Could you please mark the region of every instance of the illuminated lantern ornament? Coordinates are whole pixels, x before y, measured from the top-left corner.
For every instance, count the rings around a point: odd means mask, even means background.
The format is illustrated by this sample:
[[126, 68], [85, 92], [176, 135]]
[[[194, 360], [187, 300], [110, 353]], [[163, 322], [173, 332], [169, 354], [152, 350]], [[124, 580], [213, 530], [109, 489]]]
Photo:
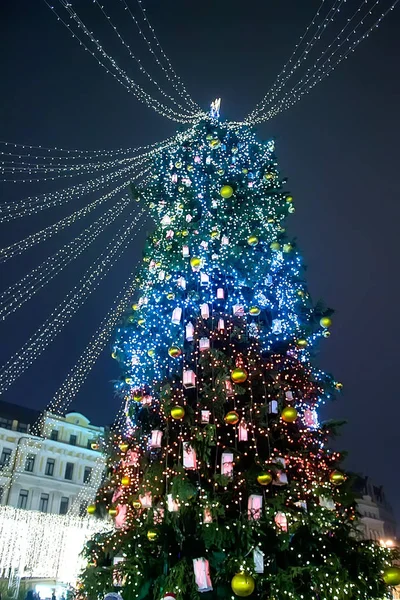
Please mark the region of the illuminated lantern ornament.
[[157, 540], [158, 538], [158, 532], [154, 529], [149, 529], [147, 532], [147, 537], [150, 542], [153, 542]]
[[168, 353], [170, 357], [175, 358], [179, 357], [182, 354], [182, 350], [177, 346], [172, 346], [168, 349]]
[[302, 349], [303, 348], [307, 347], [308, 343], [306, 339], [298, 339], [296, 342], [297, 347]]
[[241, 420], [238, 430], [238, 435], [239, 441], [248, 441], [248, 430], [247, 425], [245, 421]]
[[194, 337], [194, 327], [192, 323], [190, 322], [186, 324], [185, 330], [186, 340], [189, 341], [193, 341]]
[[238, 413], [235, 411], [230, 411], [225, 415], [224, 420], [224, 421], [228, 424], [234, 425], [238, 423], [240, 418]]
[[231, 587], [234, 594], [240, 597], [245, 597], [250, 596], [254, 592], [255, 586], [255, 582], [254, 578], [250, 575], [243, 572], [239, 572], [232, 578], [231, 583]]
[[258, 236], [252, 235], [247, 238], [247, 243], [251, 246], [256, 246], [259, 242]]
[[161, 448], [161, 443], [163, 435], [163, 432], [159, 430], [153, 430], [151, 435], [150, 446], [152, 448]]
[[217, 299], [224, 299], [224, 289], [222, 288], [217, 288]]
[[117, 508], [110, 508], [108, 511], [108, 513], [110, 516], [115, 518], [118, 514], [118, 512], [119, 512]]
[[248, 376], [248, 374], [246, 370], [242, 368], [239, 367], [234, 369], [231, 372], [231, 378], [234, 383], [242, 383], [246, 381]]
[[123, 476], [121, 480], [121, 482], [122, 486], [126, 487], [130, 485], [131, 481], [129, 476]]
[[185, 409], [181, 406], [177, 405], [171, 409], [171, 417], [175, 420], [182, 420], [185, 415]]
[[204, 558], [193, 559], [193, 567], [196, 585], [199, 592], [208, 592], [213, 590], [210, 574], [209, 561]]
[[249, 310], [249, 314], [253, 316], [258, 316], [260, 314], [261, 310], [258, 306], [251, 306]]
[[167, 497], [167, 507], [169, 512], [175, 512], [179, 511], [179, 503], [174, 499], [172, 494], [168, 494]]
[[193, 270], [199, 270], [201, 265], [201, 258], [197, 257], [192, 257], [190, 261], [190, 264]]
[[183, 443], [183, 465], [185, 469], [189, 469], [194, 470], [197, 468], [197, 460], [196, 451], [192, 448], [188, 442], [184, 442], [186, 443]]
[[139, 390], [135, 390], [133, 394], [133, 397], [134, 401], [139, 402], [143, 399], [143, 395], [141, 391]]
[[244, 316], [244, 307], [245, 306], [236, 304], [236, 305], [233, 306], [233, 312], [234, 316], [238, 316], [240, 317]]
[[270, 249], [274, 251], [278, 251], [280, 250], [280, 246], [279, 242], [272, 242], [270, 245]]
[[183, 387], [187, 389], [192, 388], [194, 388], [196, 384], [196, 376], [193, 370], [185, 370], [183, 373]]
[[205, 337], [201, 337], [199, 341], [199, 350], [202, 352], [210, 349], [210, 342], [209, 338]]
[[282, 411], [281, 416], [282, 420], [287, 423], [292, 423], [297, 420], [298, 415], [297, 410], [293, 407], [285, 407]]
[[210, 421], [210, 416], [211, 412], [208, 410], [201, 410], [201, 423], [209, 423]]
[[224, 199], [228, 199], [231, 198], [234, 192], [233, 188], [229, 185], [223, 185], [220, 190], [220, 194]]
[[272, 481], [273, 478], [271, 473], [269, 472], [264, 472], [266, 473], [262, 473], [257, 476], [257, 481], [260, 485], [264, 486], [269, 485]]
[[182, 253], [183, 257], [189, 257], [190, 253], [189, 248], [189, 246], [185, 245], [183, 245], [182, 249]]
[[288, 524], [286, 515], [282, 512], [278, 512], [274, 517], [274, 521], [281, 531], [286, 532], [288, 531]]
[[330, 473], [329, 478], [330, 481], [333, 485], [338, 486], [342, 485], [345, 481], [346, 480], [346, 476], [341, 472], [337, 470], [335, 470]]
[[91, 515], [95, 513], [96, 511], [96, 505], [92, 504], [91, 504], [89, 505], [88, 505], [87, 509], [87, 513]]
[[332, 324], [332, 320], [328, 317], [323, 317], [320, 319], [320, 323], [321, 327], [325, 328], [329, 328]]
[[220, 318], [218, 321], [218, 330], [220, 331], [224, 331], [225, 327], [224, 319]]
[[385, 569], [383, 575], [383, 579], [386, 584], [390, 586], [396, 586], [400, 584], [400, 568], [395, 566], [392, 566]]
[[138, 500], [133, 500], [132, 503], [132, 507], [136, 510], [140, 510], [142, 507], [142, 505], [140, 501]]
[[221, 474], [231, 478], [233, 477], [233, 469], [234, 465], [233, 460], [233, 453], [227, 452], [223, 452], [221, 456]]
[[263, 500], [263, 495], [253, 494], [248, 497], [248, 515], [249, 519], [254, 520], [259, 520], [261, 516]]
[[120, 452], [126, 453], [129, 448], [129, 444], [126, 442], [123, 441], [119, 443], [119, 449], [122, 451]]
[[182, 308], [178, 307], [176, 307], [173, 311], [172, 315], [171, 320], [173, 324], [178, 325], [180, 322], [182, 314]]

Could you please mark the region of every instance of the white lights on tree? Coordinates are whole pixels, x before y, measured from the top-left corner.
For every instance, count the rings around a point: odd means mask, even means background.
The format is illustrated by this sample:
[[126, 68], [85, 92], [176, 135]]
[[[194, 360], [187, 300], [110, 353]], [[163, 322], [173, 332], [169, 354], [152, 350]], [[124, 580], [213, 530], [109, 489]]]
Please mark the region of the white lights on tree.
[[178, 307], [177, 307], [173, 310], [172, 317], [172, 323], [177, 325], [180, 323], [182, 315], [182, 308]]
[[197, 468], [197, 462], [196, 453], [194, 449], [193, 449], [187, 441], [183, 445], [183, 465], [185, 469], [189, 469], [193, 470]]
[[186, 389], [194, 388], [196, 384], [196, 375], [193, 370], [184, 370], [183, 373], [183, 387]]
[[281, 531], [286, 532], [288, 531], [288, 524], [286, 515], [282, 512], [277, 512], [274, 518], [274, 520], [276, 524]]
[[190, 322], [186, 324], [185, 330], [186, 340], [189, 341], [193, 341], [194, 337], [194, 327], [192, 323]]
[[210, 341], [208, 337], [201, 337], [199, 341], [199, 350], [202, 352], [210, 349]]
[[221, 456], [221, 474], [231, 478], [233, 477], [233, 467], [234, 469], [233, 460], [233, 453], [227, 452], [223, 452]]
[[238, 431], [238, 435], [239, 441], [248, 441], [248, 429], [247, 425], [245, 421], [241, 420], [239, 424]]
[[201, 315], [203, 319], [208, 319], [209, 317], [209, 305], [206, 303], [204, 303], [200, 305], [200, 309]]
[[209, 561], [204, 558], [193, 559], [193, 566], [195, 578], [196, 585], [199, 592], [205, 592], [212, 591], [213, 589], [210, 574]]
[[201, 410], [201, 422], [204, 423], [209, 423], [210, 419], [210, 414], [211, 414], [209, 410]]
[[152, 506], [152, 496], [151, 492], [147, 492], [143, 495], [139, 495], [139, 500], [142, 506], [142, 508], [151, 508]]
[[233, 306], [233, 314], [234, 316], [243, 317], [244, 315], [244, 306], [242, 305], [237, 304]]
[[153, 448], [161, 448], [161, 444], [163, 435], [163, 432], [159, 430], [153, 430], [151, 436], [150, 447]]
[[275, 400], [273, 400], [268, 403], [268, 413], [271, 414], [278, 414], [278, 402]]
[[169, 512], [175, 512], [179, 511], [179, 504], [174, 498], [173, 500], [173, 496], [171, 493], [167, 495], [167, 507]]
[[208, 274], [204, 272], [201, 272], [200, 275], [200, 284], [203, 285], [208, 285], [209, 283], [209, 279], [210, 279]]
[[189, 246], [187, 245], [183, 245], [182, 249], [182, 253], [183, 257], [189, 257], [190, 253]]
[[248, 518], [254, 520], [259, 520], [261, 517], [263, 498], [261, 495], [253, 494], [248, 497]]
[[223, 288], [217, 288], [217, 299], [224, 299], [225, 295], [224, 290]]
[[261, 549], [256, 547], [253, 551], [254, 571], [259, 574], [264, 573], [264, 553]]

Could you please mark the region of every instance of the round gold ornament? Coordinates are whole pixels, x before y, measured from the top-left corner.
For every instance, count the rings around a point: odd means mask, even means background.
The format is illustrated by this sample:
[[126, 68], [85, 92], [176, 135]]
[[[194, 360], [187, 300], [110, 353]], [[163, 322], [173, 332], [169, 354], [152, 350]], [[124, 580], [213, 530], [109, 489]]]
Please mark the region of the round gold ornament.
[[192, 257], [190, 261], [190, 265], [194, 268], [199, 268], [201, 265], [201, 258], [197, 257]]
[[136, 510], [140, 510], [142, 507], [142, 505], [140, 501], [138, 500], [133, 500], [132, 503], [132, 507]]
[[146, 319], [142, 318], [138, 320], [138, 324], [139, 326], [143, 326], [145, 324], [145, 320]]
[[329, 475], [329, 479], [332, 484], [336, 486], [340, 486], [341, 485], [345, 482], [346, 478], [345, 474], [337, 470], [333, 470]]
[[129, 448], [129, 444], [127, 442], [123, 441], [119, 443], [119, 448], [124, 454]]
[[286, 253], [290, 253], [292, 249], [292, 245], [289, 243], [287, 243], [283, 245], [283, 252]]
[[217, 170], [217, 174], [221, 176], [223, 175], [225, 171], [223, 171], [225, 170], [221, 168]]
[[257, 481], [260, 485], [264, 486], [269, 485], [272, 481], [273, 478], [271, 473], [269, 472], [265, 472], [260, 474], [257, 476]]
[[341, 389], [342, 391], [343, 386], [344, 385], [340, 382], [335, 382], [335, 386], [336, 390], [340, 391]]
[[171, 346], [168, 350], [168, 352], [169, 356], [175, 358], [179, 357], [182, 353], [182, 350], [177, 346]]
[[215, 138], [210, 141], [210, 146], [213, 150], [214, 149], [218, 148], [221, 144], [220, 140], [217, 138]]
[[246, 381], [248, 376], [247, 372], [244, 368], [238, 367], [231, 371], [231, 378], [234, 383], [242, 383]]
[[329, 328], [332, 324], [332, 320], [328, 317], [323, 317], [320, 319], [320, 323], [321, 327], [325, 328]]
[[232, 578], [231, 582], [231, 586], [233, 591], [237, 596], [241, 597], [245, 597], [250, 596], [253, 592], [255, 588], [255, 582], [254, 578], [250, 575], [243, 572], [239, 572]]
[[181, 234], [183, 237], [187, 237], [189, 235], [189, 231], [187, 230], [183, 230], [181, 233]]
[[189, 164], [188, 166], [187, 164], [187, 171], [189, 171], [189, 172], [193, 170], [193, 165]]
[[167, 299], [169, 300], [173, 300], [175, 298], [175, 294], [171, 292], [167, 293]]
[[298, 415], [297, 410], [293, 407], [287, 406], [282, 410], [281, 417], [284, 422], [288, 423], [292, 423], [297, 420]]
[[113, 351], [111, 354], [111, 357], [114, 359], [118, 358], [117, 357], [117, 353]]
[[248, 173], [248, 169], [247, 168], [243, 168], [242, 171], [243, 174], [247, 174]]
[[256, 246], [259, 242], [258, 236], [252, 235], [247, 238], [247, 243], [251, 246]]
[[249, 308], [249, 314], [253, 316], [258, 316], [260, 314], [261, 310], [258, 306], [253, 306]]
[[131, 377], [126, 377], [125, 379], [125, 383], [129, 385], [132, 384], [133, 380]]
[[224, 420], [227, 424], [234, 425], [238, 423], [240, 418], [238, 413], [235, 411], [230, 411], [225, 415]]
[[183, 186], [178, 186], [178, 191], [182, 193], [185, 189], [185, 187]]
[[233, 188], [229, 185], [223, 185], [220, 190], [220, 194], [223, 198], [227, 199], [231, 198], [234, 192]]
[[266, 180], [270, 180], [274, 178], [276, 174], [272, 173], [269, 172], [265, 174], [264, 177]]
[[140, 309], [140, 308], [139, 304], [136, 303], [132, 305], [132, 309], [135, 311], [141, 310]]
[[98, 450], [99, 448], [99, 444], [96, 442], [92, 442], [91, 445], [91, 449], [94, 450]]
[[87, 513], [91, 515], [95, 513], [96, 511], [96, 506], [95, 504], [91, 504], [89, 505], [88, 505], [87, 509]]
[[158, 532], [154, 529], [149, 529], [147, 532], [147, 537], [149, 541], [153, 542], [157, 540], [158, 538]]
[[298, 339], [296, 342], [297, 347], [302, 349], [307, 347], [308, 343], [306, 339]]
[[210, 233], [210, 237], [213, 238], [215, 238], [219, 236], [219, 231], [215, 230], [212, 230]]
[[108, 514], [112, 517], [116, 517], [117, 516], [119, 511], [118, 508], [111, 508], [108, 510]]
[[288, 203], [292, 203], [293, 201], [293, 197], [290, 195], [289, 194], [286, 198], [286, 202]]
[[121, 485], [125, 487], [129, 486], [131, 482], [131, 480], [129, 476], [123, 476], [121, 479]]
[[400, 568], [395, 566], [390, 566], [392, 567], [387, 567], [384, 571], [383, 575], [383, 579], [386, 584], [390, 586], [396, 586], [400, 584]]
[[279, 242], [272, 242], [270, 245], [270, 249], [273, 251], [278, 251], [280, 250], [280, 246]]
[[170, 413], [172, 418], [175, 420], [182, 420], [185, 415], [185, 410], [182, 406], [178, 405], [177, 405], [172, 408]]
[[152, 348], [150, 348], [147, 352], [147, 353], [149, 357], [153, 357], [155, 354], [155, 350]]
[[177, 168], [181, 168], [182, 167], [182, 163], [179, 161], [178, 160], [175, 164], [176, 169]]

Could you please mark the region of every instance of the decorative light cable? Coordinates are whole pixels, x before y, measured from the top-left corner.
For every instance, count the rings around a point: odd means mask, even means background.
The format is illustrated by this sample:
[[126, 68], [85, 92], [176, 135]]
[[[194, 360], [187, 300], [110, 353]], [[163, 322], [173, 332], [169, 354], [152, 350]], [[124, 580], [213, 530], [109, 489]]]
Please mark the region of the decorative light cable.
[[117, 36], [121, 43], [126, 49], [128, 51], [129, 55], [137, 64], [141, 73], [143, 73], [149, 80], [157, 89], [163, 97], [170, 101], [180, 110], [190, 115], [194, 112], [192, 111], [194, 110], [186, 108], [177, 102], [171, 95], [164, 91], [158, 83], [149, 73], [143, 66], [141, 62], [135, 55], [132, 51], [130, 47], [126, 42], [111, 19], [111, 18], [106, 12], [103, 5], [100, 4], [98, 0], [93, 0], [107, 20], [107, 21], [112, 28], [114, 32]]
[[[336, 45], [336, 49], [332, 51], [322, 65], [329, 65], [325, 71], [321, 68], [317, 69], [318, 63], [325, 54], [329, 48], [331, 48], [343, 31], [347, 28], [347, 23], [335, 39], [321, 55], [314, 64], [312, 68], [308, 69], [306, 75], [300, 79], [286, 95], [266, 112], [257, 116], [248, 117], [245, 122], [253, 124], [260, 122], [266, 121], [292, 106], [300, 100], [303, 95], [310, 92], [313, 87], [332, 72], [361, 42], [369, 37], [370, 34], [395, 7], [400, 0], [395, 0], [388, 9], [385, 10], [375, 22], [340, 54], [338, 60], [332, 64], [330, 64], [332, 56], [346, 43], [350, 41], [350, 37], [357, 32], [360, 25], [364, 25], [364, 20], [366, 16], [370, 15], [380, 0], [376, 1], [372, 8], [370, 8], [355, 26], [347, 37], [343, 41]], [[348, 21], [349, 24], [356, 14], [360, 12], [364, 3], [364, 1]], [[298, 92], [302, 89], [304, 91]]]
[[[313, 70], [309, 69], [310, 72], [298, 82], [286, 96], [269, 110], [264, 118], [251, 122], [253, 123], [267, 120], [288, 109], [300, 100], [303, 96], [311, 91], [315, 86], [332, 72], [350, 53], [355, 51], [356, 47], [363, 41], [368, 38], [371, 32], [378, 27], [387, 14], [393, 10], [399, 1], [397, 0], [385, 11], [379, 17], [365, 32], [360, 34], [358, 38], [349, 44], [342, 52], [334, 63], [331, 62], [332, 58], [345, 43], [350, 42], [350, 37], [357, 32], [359, 26], [364, 24], [365, 17], [371, 14], [373, 10], [381, 0], [377, 0], [374, 4], [353, 28], [349, 34], [341, 43], [336, 45], [336, 47], [318, 69], [316, 64], [320, 59], [313, 65]], [[362, 6], [361, 4], [354, 15], [361, 10]]]
[[199, 113], [190, 117], [176, 113], [171, 109], [163, 105], [148, 94], [123, 71], [112, 57], [106, 53], [101, 45], [94, 37], [75, 12], [70, 5], [67, 0], [58, 0], [65, 9], [81, 31], [86, 35], [95, 46], [100, 55], [106, 63], [109, 63], [116, 73], [109, 69], [105, 63], [91, 50], [73, 30], [60, 16], [55, 9], [47, 0], [44, 0], [45, 4], [51, 9], [58, 19], [70, 32], [74, 39], [78, 41], [80, 45], [94, 57], [100, 66], [104, 68], [108, 74], [112, 75], [116, 80], [139, 100], [163, 116], [175, 121], [185, 123], [193, 123], [199, 120]]
[[149, 163], [149, 159], [146, 158], [139, 161], [133, 166], [123, 168], [111, 174], [103, 175], [97, 178], [55, 191], [28, 197], [16, 202], [0, 205], [0, 222], [8, 222], [15, 219], [35, 214], [41, 211], [55, 206], [59, 206], [68, 202], [76, 196], [82, 196], [104, 188], [124, 177], [132, 181], [136, 179], [135, 168]]
[[0, 320], [4, 320], [11, 314], [21, 307], [57, 275], [69, 264], [84, 252], [102, 232], [109, 225], [119, 216], [130, 202], [129, 196], [125, 196], [120, 199], [109, 209], [93, 223], [72, 240], [64, 245], [54, 254], [49, 257], [38, 266], [33, 269], [17, 282], [7, 288], [4, 292], [0, 294]]
[[138, 1], [142, 14], [143, 18], [149, 29], [155, 42], [157, 48], [160, 54], [166, 62], [167, 69], [162, 63], [153, 49], [151, 43], [145, 35], [140, 26], [138, 21], [127, 4], [126, 0], [120, 0], [124, 5], [125, 9], [133, 20], [140, 34], [143, 38], [148, 47], [149, 52], [151, 53], [154, 59], [163, 72], [168, 81], [170, 81], [176, 92], [188, 102], [195, 111], [201, 110], [198, 104], [192, 100], [185, 87], [182, 81], [173, 68], [171, 63], [166, 54], [161, 46], [154, 29], [151, 25], [147, 17], [145, 10], [140, 1]]
[[145, 209], [141, 209], [136, 216], [132, 218], [133, 211], [114, 237], [104, 250], [66, 297], [22, 347], [14, 354], [0, 370], [0, 393], [6, 391], [19, 376], [34, 362], [68, 322], [88, 297], [98, 286], [109, 270], [133, 239], [131, 235], [137, 223], [145, 213]]

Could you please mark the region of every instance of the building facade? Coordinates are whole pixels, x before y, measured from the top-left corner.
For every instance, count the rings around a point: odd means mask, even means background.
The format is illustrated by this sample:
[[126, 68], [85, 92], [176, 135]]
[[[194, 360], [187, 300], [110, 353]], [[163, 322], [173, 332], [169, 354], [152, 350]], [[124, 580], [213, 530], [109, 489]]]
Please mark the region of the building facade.
[[378, 486], [374, 485], [370, 478], [367, 476], [358, 478], [355, 485], [355, 489], [358, 511], [361, 517], [359, 526], [360, 530], [360, 536], [365, 539], [369, 539], [377, 541], [384, 545], [392, 546], [397, 545], [396, 540], [396, 520], [392, 509], [385, 496], [382, 486]]
[[48, 513], [65, 514], [81, 500], [78, 512], [85, 511], [87, 502], [94, 498], [101, 481], [104, 467], [104, 459], [98, 449], [98, 439], [104, 435], [104, 428], [95, 426], [82, 414], [73, 411], [62, 416], [46, 412], [34, 430], [40, 435], [34, 435], [32, 430], [34, 424], [39, 422], [40, 413], [14, 404], [0, 402], [0, 504], [22, 509], [32, 510]]

